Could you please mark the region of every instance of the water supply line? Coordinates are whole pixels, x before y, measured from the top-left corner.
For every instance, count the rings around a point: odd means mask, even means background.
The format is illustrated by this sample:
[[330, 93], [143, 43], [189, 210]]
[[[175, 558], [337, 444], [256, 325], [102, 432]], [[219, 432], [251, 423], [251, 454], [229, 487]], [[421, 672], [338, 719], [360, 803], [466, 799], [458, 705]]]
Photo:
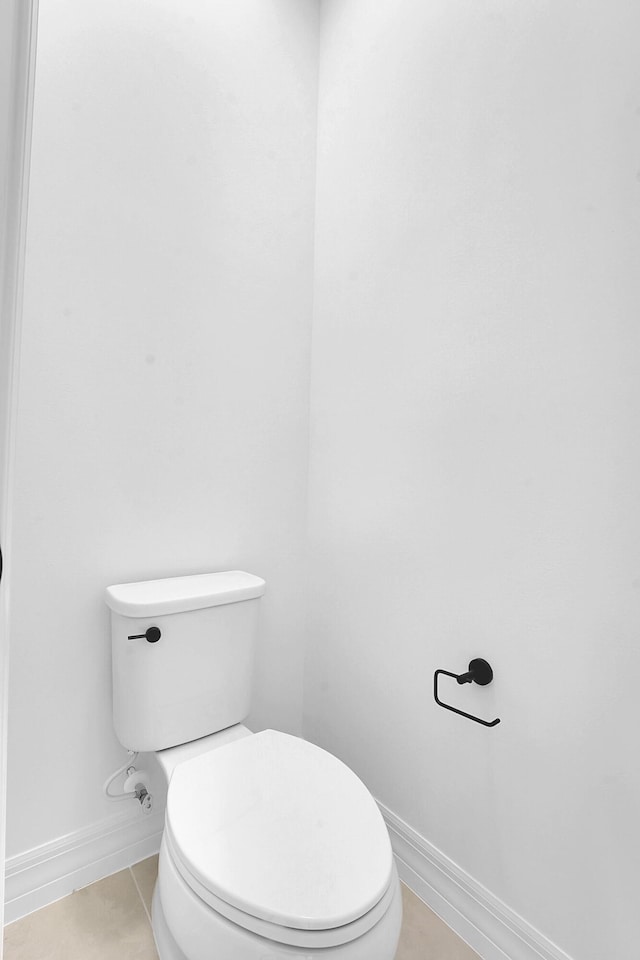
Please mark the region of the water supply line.
[[[153, 804], [153, 799], [148, 790], [147, 775], [144, 771], [138, 771], [134, 764], [138, 756], [137, 752], [129, 750], [127, 761], [106, 780], [103, 787], [103, 792], [110, 801], [118, 801], [136, 798], [145, 812], [150, 812]], [[120, 793], [113, 793], [110, 788], [113, 782], [125, 773], [124, 791]], [[126, 789], [131, 785], [134, 789]]]

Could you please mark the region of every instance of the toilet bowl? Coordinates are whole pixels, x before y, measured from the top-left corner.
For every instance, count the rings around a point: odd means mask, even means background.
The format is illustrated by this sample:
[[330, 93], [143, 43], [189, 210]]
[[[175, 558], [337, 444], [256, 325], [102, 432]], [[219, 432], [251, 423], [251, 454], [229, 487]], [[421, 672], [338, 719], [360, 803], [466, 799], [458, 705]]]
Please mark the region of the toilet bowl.
[[[167, 808], [152, 909], [152, 924], [160, 960], [266, 960], [282, 958], [337, 960], [391, 960], [395, 956], [402, 916], [400, 887], [386, 827], [373, 797], [352, 770], [325, 750], [300, 738], [270, 729], [253, 733], [240, 722], [246, 714], [250, 663], [247, 653], [257, 621], [245, 611], [264, 593], [264, 581], [238, 571], [107, 588], [107, 603], [111, 606], [114, 674], [114, 723], [124, 746], [154, 752], [167, 783]], [[203, 731], [208, 734], [189, 738], [194, 730]], [[213, 702], [201, 699], [206, 690]]]
[[229, 960], [264, 960], [271, 957], [314, 957], [380, 960], [394, 956], [401, 919], [399, 885], [386, 828], [373, 798], [353, 772], [329, 753], [301, 739], [271, 730], [253, 734], [241, 724], [191, 745], [187, 760], [182, 746], [156, 754], [168, 781], [167, 810], [152, 917], [160, 960], [212, 960], [211, 943]]
[[331, 943], [323, 945], [330, 937], [308, 937], [305, 943], [287, 944], [272, 939], [266, 930], [264, 936], [228, 919], [210, 908], [191, 891], [181, 878], [167, 855], [163, 841], [159, 863], [159, 879], [154, 891], [152, 907], [152, 927], [160, 960], [275, 960], [310, 960], [314, 958], [329, 960], [392, 960], [396, 952], [402, 916], [401, 897], [394, 867], [393, 891], [388, 908], [375, 925], [356, 938], [341, 944]]

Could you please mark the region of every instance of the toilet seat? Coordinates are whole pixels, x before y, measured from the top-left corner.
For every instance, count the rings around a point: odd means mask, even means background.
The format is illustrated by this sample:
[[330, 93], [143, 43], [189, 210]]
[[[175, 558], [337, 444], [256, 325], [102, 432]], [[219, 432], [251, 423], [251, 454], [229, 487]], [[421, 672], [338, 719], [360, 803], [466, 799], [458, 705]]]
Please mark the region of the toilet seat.
[[392, 894], [393, 860], [388, 834], [376, 803], [357, 776], [339, 760], [313, 744], [276, 731], [263, 731], [177, 765], [168, 790], [165, 840], [169, 856], [180, 876], [199, 898], [228, 919], [269, 939], [299, 945], [321, 940], [328, 945], [353, 940], [376, 924], [388, 907], [387, 901]]
[[[170, 900], [175, 896], [176, 884], [180, 881], [185, 891], [189, 890], [191, 907], [196, 902], [206, 909], [212, 910], [210, 916], [218, 916], [247, 931], [269, 941], [305, 950], [314, 950], [340, 946], [362, 938], [386, 917], [397, 894], [398, 879], [395, 864], [392, 869], [392, 878], [385, 894], [372, 910], [359, 919], [337, 928], [321, 930], [310, 930], [286, 927], [253, 917], [233, 907], [201, 886], [194, 877], [188, 874], [173, 852], [166, 833], [162, 845], [160, 859], [164, 884], [171, 887]], [[183, 896], [180, 903], [183, 909], [185, 901]]]

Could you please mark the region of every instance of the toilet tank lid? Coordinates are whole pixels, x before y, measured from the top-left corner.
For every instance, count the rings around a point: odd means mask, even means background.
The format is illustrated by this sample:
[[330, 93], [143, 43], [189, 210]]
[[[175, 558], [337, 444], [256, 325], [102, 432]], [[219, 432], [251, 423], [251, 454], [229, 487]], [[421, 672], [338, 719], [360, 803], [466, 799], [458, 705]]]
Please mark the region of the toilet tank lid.
[[145, 618], [194, 610], [257, 598], [264, 594], [266, 585], [264, 579], [245, 572], [236, 570], [114, 585], [106, 587], [105, 600], [111, 610], [124, 616], [135, 618]]

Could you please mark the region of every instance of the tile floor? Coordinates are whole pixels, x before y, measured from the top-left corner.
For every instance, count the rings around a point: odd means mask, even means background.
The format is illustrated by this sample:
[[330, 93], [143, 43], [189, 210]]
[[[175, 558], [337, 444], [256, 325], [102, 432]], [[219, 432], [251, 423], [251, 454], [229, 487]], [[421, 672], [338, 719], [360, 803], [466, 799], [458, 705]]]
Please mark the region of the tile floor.
[[[99, 881], [6, 927], [4, 937], [4, 960], [118, 960], [157, 960], [150, 924], [151, 897], [157, 869], [157, 857], [152, 857], [114, 875]], [[464, 943], [420, 900], [403, 885], [404, 917], [401, 938], [396, 960], [479, 960], [478, 955]]]

